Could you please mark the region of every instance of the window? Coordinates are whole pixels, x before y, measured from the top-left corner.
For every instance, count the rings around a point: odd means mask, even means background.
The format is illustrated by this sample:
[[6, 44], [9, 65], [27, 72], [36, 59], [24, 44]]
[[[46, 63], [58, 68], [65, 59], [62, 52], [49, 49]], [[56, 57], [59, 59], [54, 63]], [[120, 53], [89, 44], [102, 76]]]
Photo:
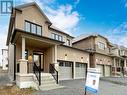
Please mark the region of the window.
[[62, 41], [62, 36], [59, 36], [59, 40]]
[[36, 34], [36, 26], [33, 24], [31, 24], [31, 30], [32, 28], [31, 32], [35, 34]]
[[105, 48], [105, 44], [101, 42], [98, 42], [98, 46], [99, 48], [104, 50]]
[[76, 62], [76, 67], [80, 67], [78, 62], [77, 64]]
[[59, 40], [59, 41], [63, 41], [63, 37], [60, 35], [53, 33], [51, 35], [52, 39]]
[[70, 46], [70, 41], [71, 40], [67, 39], [67, 45]]
[[71, 63], [69, 62], [65, 62], [65, 67], [71, 67]]
[[85, 64], [83, 63], [76, 63], [76, 67], [84, 68], [85, 66]]
[[59, 36], [58, 35], [55, 36], [57, 41], [58, 39], [59, 41]]
[[37, 34], [40, 35], [41, 35], [41, 30], [42, 32], [41, 27], [42, 26], [37, 26]]
[[55, 39], [55, 34], [53, 32], [51, 35], [51, 38]]
[[26, 22], [25, 23], [25, 30], [28, 32], [30, 32], [30, 23]]
[[25, 21], [25, 31], [28, 32], [39, 35], [42, 35], [42, 26], [36, 24], [28, 21]]
[[61, 62], [60, 61], [59, 66], [64, 66], [63, 62]]

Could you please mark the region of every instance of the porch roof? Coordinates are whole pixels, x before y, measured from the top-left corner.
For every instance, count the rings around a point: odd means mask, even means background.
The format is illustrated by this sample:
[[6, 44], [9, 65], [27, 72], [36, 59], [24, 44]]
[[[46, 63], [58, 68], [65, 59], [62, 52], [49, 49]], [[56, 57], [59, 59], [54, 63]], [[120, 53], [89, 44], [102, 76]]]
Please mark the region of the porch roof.
[[17, 40], [22, 36], [26, 38], [36, 39], [36, 40], [48, 43], [48, 44], [57, 45], [63, 44], [64, 42], [52, 39], [53, 38], [44, 37], [46, 36], [41, 36], [27, 32], [23, 30], [19, 29], [15, 29], [13, 35], [12, 36], [11, 43], [16, 43]]

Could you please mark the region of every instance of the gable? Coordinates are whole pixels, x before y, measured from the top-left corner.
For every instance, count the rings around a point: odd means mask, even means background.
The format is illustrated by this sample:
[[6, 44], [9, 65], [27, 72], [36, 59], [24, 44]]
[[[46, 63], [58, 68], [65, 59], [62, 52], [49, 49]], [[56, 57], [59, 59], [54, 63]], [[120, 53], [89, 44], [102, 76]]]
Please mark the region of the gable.
[[31, 5], [26, 7], [20, 8], [21, 12], [16, 12], [16, 21], [15, 19], [16, 23], [16, 28], [19, 29], [24, 30], [25, 24], [25, 22], [26, 20], [39, 25], [42, 26], [42, 31], [44, 36], [48, 36], [49, 35], [48, 28], [49, 24], [45, 23], [47, 22], [47, 17], [46, 19], [45, 15], [42, 14], [36, 5]]

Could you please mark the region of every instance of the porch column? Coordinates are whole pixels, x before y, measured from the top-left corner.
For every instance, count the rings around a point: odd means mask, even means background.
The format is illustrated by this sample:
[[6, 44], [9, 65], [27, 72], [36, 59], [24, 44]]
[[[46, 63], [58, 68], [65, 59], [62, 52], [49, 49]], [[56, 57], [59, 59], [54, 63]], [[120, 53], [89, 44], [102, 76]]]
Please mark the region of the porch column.
[[55, 45], [54, 48], [54, 58], [55, 68], [58, 72], [59, 69], [59, 65], [57, 61], [57, 45]]
[[117, 67], [120, 67], [120, 73], [122, 71], [121, 66], [121, 59], [119, 59], [119, 66]]
[[75, 79], [76, 78], [75, 73], [76, 75], [75, 68], [76, 68], [75, 65], [76, 63], [74, 61], [73, 66], [73, 78]]
[[25, 59], [25, 39], [26, 38], [22, 37], [22, 59], [26, 60]]
[[126, 60], [124, 60], [124, 67], [126, 67]]
[[114, 73], [116, 77], [116, 60], [117, 59], [113, 58], [114, 69]]
[[55, 45], [54, 54], [55, 52], [54, 57], [54, 62], [57, 63], [57, 45]]
[[22, 58], [18, 60], [19, 64], [19, 73], [22, 74], [27, 74], [27, 60], [25, 60], [25, 37], [22, 37]]

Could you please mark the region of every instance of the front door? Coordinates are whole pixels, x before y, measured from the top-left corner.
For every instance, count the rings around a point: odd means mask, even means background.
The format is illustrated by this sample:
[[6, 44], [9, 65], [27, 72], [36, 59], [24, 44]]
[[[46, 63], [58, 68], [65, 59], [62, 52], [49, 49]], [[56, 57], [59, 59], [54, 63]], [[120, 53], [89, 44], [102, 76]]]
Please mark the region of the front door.
[[34, 53], [33, 56], [33, 60], [35, 64], [36, 64], [38, 68], [41, 68], [41, 71], [44, 71], [44, 65], [43, 67], [44, 64], [43, 59], [44, 61], [43, 57], [44, 59], [43, 54]]

